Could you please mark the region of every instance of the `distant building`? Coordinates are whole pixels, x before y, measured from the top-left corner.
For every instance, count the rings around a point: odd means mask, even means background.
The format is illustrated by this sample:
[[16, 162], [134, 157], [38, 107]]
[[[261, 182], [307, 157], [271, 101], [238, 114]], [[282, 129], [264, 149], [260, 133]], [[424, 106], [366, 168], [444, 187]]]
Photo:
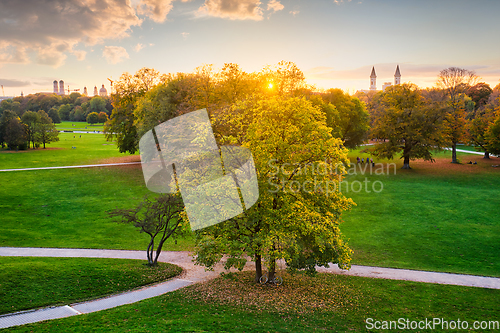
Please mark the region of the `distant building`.
[[83, 94], [85, 96], [89, 95], [88, 94], [87, 91], [87, 87], [84, 87]]
[[[367, 93], [371, 91], [375, 92], [378, 91], [376, 81], [377, 77], [374, 66], [373, 65], [370, 77], [370, 83], [369, 90], [359, 90], [362, 92]], [[399, 66], [398, 64], [394, 75], [394, 85], [398, 85], [401, 84], [401, 75], [400, 71]], [[382, 91], [385, 91], [385, 89], [393, 85], [392, 84], [391, 82], [385, 82], [382, 86]]]
[[64, 82], [65, 81], [61, 80], [59, 82], [59, 95], [65, 95], [64, 88]]
[[94, 90], [94, 94], [92, 95], [97, 96], [98, 94], [97, 87], [95, 85]]
[[99, 91], [99, 96], [102, 97], [107, 97], [107, 91], [103, 84], [101, 89]]
[[370, 77], [370, 90], [375, 91], [376, 89], [376, 78], [377, 78], [374, 67], [372, 67], [372, 71]]
[[395, 78], [394, 81], [395, 83], [393, 84], [397, 85], [401, 84], [401, 76], [399, 68], [399, 65], [397, 65], [397, 67], [394, 77]]
[[54, 94], [58, 94], [59, 93], [58, 88], [58, 82], [59, 81], [55, 80], [53, 82], [53, 92]]

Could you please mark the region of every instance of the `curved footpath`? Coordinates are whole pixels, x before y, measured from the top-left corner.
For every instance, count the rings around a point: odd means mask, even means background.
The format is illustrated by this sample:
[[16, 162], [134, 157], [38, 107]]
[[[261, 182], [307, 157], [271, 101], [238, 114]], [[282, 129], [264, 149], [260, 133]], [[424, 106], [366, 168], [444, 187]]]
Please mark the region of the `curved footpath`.
[[[214, 271], [205, 271], [203, 267], [194, 265], [189, 252], [183, 251], [166, 251], [161, 253], [159, 261], [175, 264], [183, 268], [183, 274], [167, 281], [135, 290], [90, 301], [62, 306], [31, 310], [15, 313], [0, 316], [0, 328], [4, 328], [47, 320], [61, 318], [98, 311], [136, 302], [148, 298], [160, 295], [182, 288], [191, 284], [212, 279], [218, 276], [220, 272], [224, 271], [222, 264], [218, 264]], [[496, 289], [500, 289], [500, 278], [432, 272], [353, 265], [349, 271], [340, 270], [337, 265], [333, 265], [329, 268], [318, 267], [319, 272], [376, 278], [380, 278], [455, 285]], [[145, 259], [145, 251], [85, 249], [35, 248], [24, 248], [0, 247], [0, 256], [78, 257], [132, 259]], [[253, 269], [252, 263], [248, 263], [245, 269]]]

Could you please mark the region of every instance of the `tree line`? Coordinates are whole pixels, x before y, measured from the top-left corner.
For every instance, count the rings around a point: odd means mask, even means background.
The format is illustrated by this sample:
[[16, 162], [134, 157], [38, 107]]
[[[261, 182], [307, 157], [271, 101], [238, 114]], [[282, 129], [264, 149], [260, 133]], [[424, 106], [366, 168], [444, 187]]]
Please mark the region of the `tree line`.
[[62, 121], [86, 121], [89, 114], [94, 112], [98, 114], [103, 113], [109, 117], [113, 108], [110, 99], [98, 96], [90, 97], [74, 92], [69, 95], [45, 94], [40, 93], [23, 96], [19, 96], [12, 99], [5, 100], [0, 103], [0, 116], [5, 111], [14, 111], [19, 118], [27, 111], [32, 111], [36, 112], [42, 110], [47, 113], [54, 123], [59, 123]]
[[366, 100], [371, 119], [370, 138], [377, 140], [370, 152], [377, 156], [391, 159], [399, 155], [403, 160], [403, 168], [410, 168], [410, 160], [421, 159], [433, 161], [433, 152], [446, 147], [451, 147], [452, 153], [452, 163], [458, 163], [456, 152], [457, 144], [461, 143], [473, 145], [484, 151], [484, 158], [488, 159], [490, 154], [500, 155], [500, 84], [493, 89], [487, 84], [483, 82], [477, 82], [481, 79], [472, 71], [455, 67], [451, 67], [441, 71], [438, 75], [436, 86], [432, 88], [420, 89], [416, 85], [408, 83], [389, 87], [385, 91], [359, 97]]
[[39, 94], [41, 93], [20, 97], [16, 97], [12, 99], [4, 100], [0, 103], [0, 144], [2, 148], [6, 146], [11, 149], [22, 150], [26, 149], [30, 147], [30, 143], [33, 148], [43, 144], [44, 148], [47, 143], [58, 141], [54, 124], [61, 123], [61, 121], [86, 121], [90, 124], [102, 123], [103, 124], [107, 121], [112, 109], [111, 103], [108, 98], [103, 98], [99, 96], [90, 97], [84, 96], [78, 93], [62, 96], [55, 94]]
[[53, 121], [45, 111], [41, 110], [37, 112], [27, 111], [20, 118], [15, 111], [5, 110], [0, 118], [0, 142], [3, 147], [7, 147], [14, 150], [24, 150], [30, 147], [37, 148], [42, 144], [45, 149], [47, 144], [59, 140], [59, 134]]

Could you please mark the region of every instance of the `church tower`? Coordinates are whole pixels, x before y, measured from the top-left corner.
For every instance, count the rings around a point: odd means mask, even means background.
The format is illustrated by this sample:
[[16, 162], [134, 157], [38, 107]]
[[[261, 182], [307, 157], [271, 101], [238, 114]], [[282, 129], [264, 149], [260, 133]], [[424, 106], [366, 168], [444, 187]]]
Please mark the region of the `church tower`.
[[401, 82], [401, 76], [399, 68], [399, 65], [397, 65], [396, 71], [394, 77], [394, 85], [399, 85]]
[[376, 76], [377, 78], [375, 71], [374, 67], [373, 66], [372, 71], [370, 77], [370, 90], [376, 90]]
[[64, 82], [65, 81], [61, 80], [59, 82], [59, 95], [65, 95], [64, 88]]

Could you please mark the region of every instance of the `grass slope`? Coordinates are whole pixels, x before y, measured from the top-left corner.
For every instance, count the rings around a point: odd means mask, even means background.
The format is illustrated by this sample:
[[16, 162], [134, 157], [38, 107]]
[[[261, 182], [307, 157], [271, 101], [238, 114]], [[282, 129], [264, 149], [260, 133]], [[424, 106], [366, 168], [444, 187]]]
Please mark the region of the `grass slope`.
[[[18, 172], [0, 172], [0, 182], [2, 186], [0, 193], [0, 246], [31, 247], [90, 248], [125, 249], [145, 250], [149, 240], [148, 236], [132, 226], [117, 223], [108, 216], [107, 211], [119, 208], [131, 208], [138, 204], [146, 194], [153, 195], [145, 187], [140, 165], [127, 166], [74, 169], [42, 170]], [[189, 248], [192, 241], [180, 240], [178, 245], [174, 244], [174, 240], [169, 239], [164, 250], [176, 250]]]
[[63, 130], [70, 131], [103, 131], [104, 127], [103, 124], [94, 124], [92, 125], [86, 122], [68, 121], [62, 121], [61, 123], [57, 124], [56, 123], [56, 127], [59, 131]]
[[[481, 156], [460, 155], [460, 157], [478, 161], [477, 165], [454, 165], [450, 163], [449, 153], [444, 153], [437, 157], [436, 163], [419, 161], [411, 162], [412, 170], [402, 170], [399, 160], [395, 174], [383, 175], [370, 174], [369, 169], [363, 174], [358, 168], [358, 174], [346, 177], [346, 181], [363, 183], [363, 190], [357, 193], [353, 192], [351, 184], [345, 195], [353, 198], [357, 205], [349, 212], [345, 214], [341, 229], [349, 240], [349, 244], [354, 250], [353, 263], [358, 264], [485, 275], [500, 276], [500, 248], [497, 243], [500, 236], [500, 220], [497, 215], [500, 204], [500, 170], [490, 166], [500, 162], [497, 158], [486, 162]], [[381, 182], [384, 189], [379, 193], [374, 193], [371, 186], [377, 181]], [[365, 192], [365, 179], [371, 193]], [[376, 183], [375, 190], [380, 190], [380, 183]], [[359, 156], [367, 156], [358, 152]]]
[[23, 257], [0, 257], [1, 268], [0, 273], [0, 314], [8, 313], [47, 306], [59, 305], [96, 298], [132, 289], [149, 284], [165, 280], [181, 273], [183, 269], [172, 264], [162, 263], [152, 268], [145, 265], [145, 261], [138, 260], [90, 258], [45, 258]]
[[59, 141], [49, 144], [46, 149], [41, 148], [15, 152], [4, 149], [0, 151], [0, 169], [32, 168], [39, 167], [67, 166], [115, 162], [119, 160], [123, 162], [140, 161], [139, 155], [128, 155], [120, 154], [115, 144], [111, 142], [107, 142], [103, 134], [85, 134], [59, 133]]
[[[366, 331], [366, 318], [382, 321], [397, 320], [401, 318], [417, 321], [441, 317], [446, 321], [467, 320], [471, 328], [474, 321], [498, 321], [499, 303], [492, 301], [500, 297], [500, 290], [494, 290], [377, 279], [325, 274], [312, 278], [301, 275], [291, 276], [284, 274], [285, 282], [281, 287], [256, 285], [252, 283], [252, 271], [223, 276], [203, 284], [195, 285], [138, 303], [91, 314], [6, 329], [6, 332], [36, 332], [40, 331], [61, 332], [121, 332], [126, 331], [143, 332], [329, 332]], [[475, 330], [482, 333], [488, 330]]]

